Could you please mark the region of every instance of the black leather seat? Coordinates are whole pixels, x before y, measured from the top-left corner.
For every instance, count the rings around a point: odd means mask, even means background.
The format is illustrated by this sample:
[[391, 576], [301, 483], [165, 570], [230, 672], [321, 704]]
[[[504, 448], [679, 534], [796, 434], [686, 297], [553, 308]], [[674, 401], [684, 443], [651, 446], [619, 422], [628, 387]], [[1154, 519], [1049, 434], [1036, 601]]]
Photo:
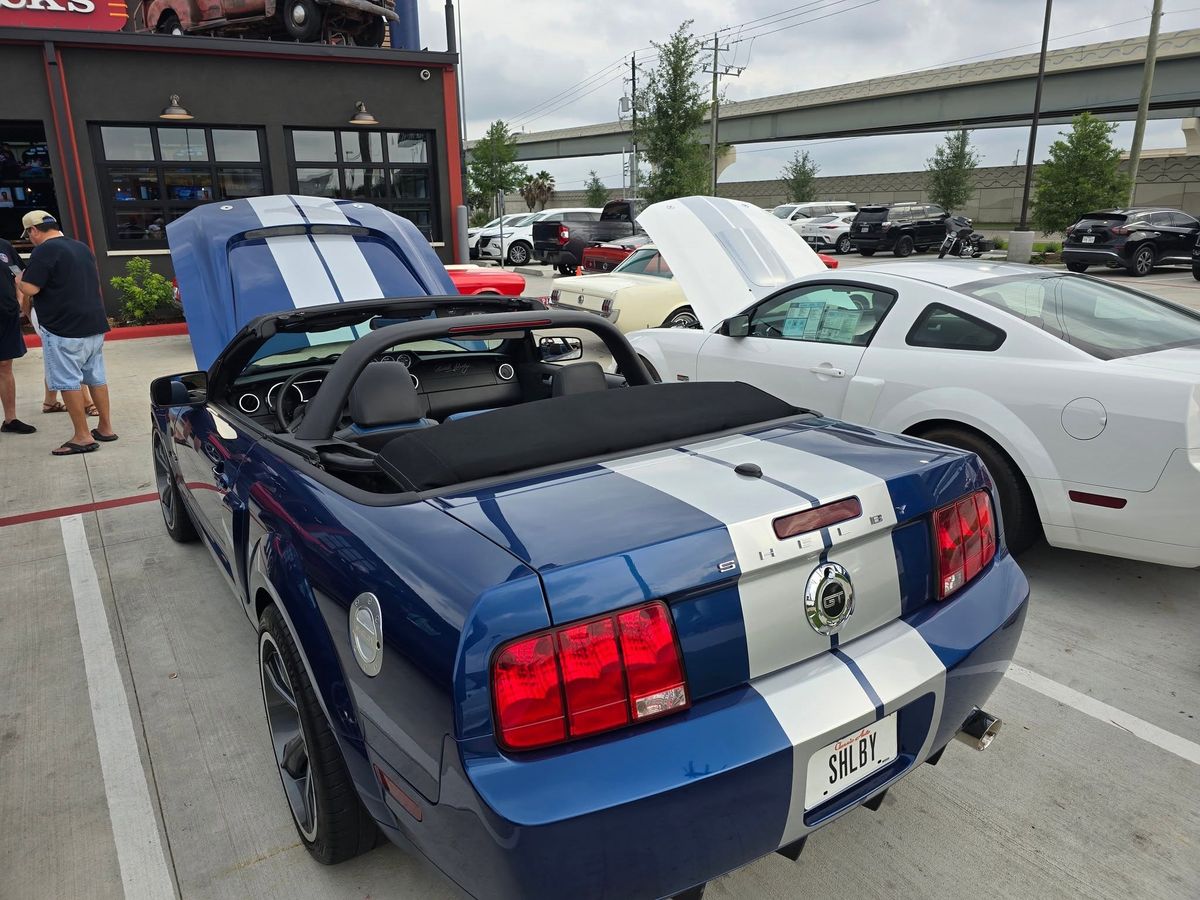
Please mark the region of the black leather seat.
[[355, 383], [349, 395], [349, 413], [353, 424], [336, 433], [335, 437], [350, 441], [370, 450], [377, 451], [399, 433], [438, 424], [433, 420], [424, 417], [424, 404], [417, 392], [407, 367], [398, 362], [374, 362], [367, 365]]
[[609, 389], [603, 368], [596, 361], [585, 361], [562, 366], [552, 379], [551, 396], [555, 397], [574, 394], [580, 394]]

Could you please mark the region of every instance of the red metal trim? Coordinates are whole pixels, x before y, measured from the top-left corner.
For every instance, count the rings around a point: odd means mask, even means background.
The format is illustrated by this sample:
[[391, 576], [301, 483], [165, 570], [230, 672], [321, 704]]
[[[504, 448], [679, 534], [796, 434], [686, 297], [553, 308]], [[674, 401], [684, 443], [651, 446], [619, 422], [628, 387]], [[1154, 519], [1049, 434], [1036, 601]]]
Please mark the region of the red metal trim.
[[456, 71], [452, 68], [448, 67], [443, 70], [443, 103], [445, 119], [445, 139], [450, 201], [450, 220], [447, 224], [452, 237], [450, 243], [452, 250], [452, 258], [457, 260], [466, 256], [458, 245], [459, 238], [454, 218], [457, 207], [464, 204], [462, 181], [460, 129]]
[[63, 94], [64, 110], [69, 128], [70, 141], [73, 159], [73, 165], [79, 190], [79, 198], [83, 214], [83, 225], [87, 244], [95, 255], [95, 249], [85, 184], [81, 167], [75, 132], [74, 121], [70, 106], [69, 93], [62, 56], [59, 50], [55, 47], [55, 55], [59, 78]]
[[56, 508], [29, 513], [19, 514], [0, 518], [0, 528], [44, 520], [132, 505], [155, 501], [159, 500], [157, 492], [76, 505]]
[[[105, 341], [114, 341], [155, 337], [184, 335], [188, 334], [187, 322], [148, 325], [120, 327], [110, 330], [105, 337]], [[28, 334], [24, 336], [25, 346], [31, 349], [41, 347], [42, 342], [38, 334]]]
[[[50, 72], [50, 59], [53, 54], [57, 66], [58, 51], [53, 43], [47, 41], [43, 46], [43, 64], [51, 110], [51, 116], [57, 151], [64, 177], [69, 166], [66, 147], [62, 135], [58, 105], [56, 101], [54, 80]], [[75, 207], [73, 189], [68, 181], [64, 180], [65, 198], [72, 227], [78, 228], [82, 222]]]

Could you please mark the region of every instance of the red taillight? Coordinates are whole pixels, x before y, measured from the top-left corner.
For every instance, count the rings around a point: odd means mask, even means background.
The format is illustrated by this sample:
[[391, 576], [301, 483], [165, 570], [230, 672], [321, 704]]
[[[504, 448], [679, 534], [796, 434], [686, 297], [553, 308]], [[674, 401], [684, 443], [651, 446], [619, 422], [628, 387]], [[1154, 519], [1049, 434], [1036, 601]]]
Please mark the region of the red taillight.
[[841, 225], [837, 224], [831, 224], [827, 225], [818, 226], [823, 229], [838, 229], [842, 227]]
[[856, 498], [850, 498], [778, 518], [773, 521], [773, 528], [777, 538], [781, 540], [801, 534], [807, 533], [858, 517], [862, 512], [861, 502]]
[[603, 300], [602, 303], [602, 313], [607, 314], [611, 313], [614, 303], [614, 299], [610, 297]]
[[1133, 229], [1125, 226], [1114, 226], [1109, 229], [1111, 234], [1122, 235], [1127, 235], [1131, 233]]
[[662, 602], [557, 628], [512, 642], [501, 649], [494, 658], [491, 673], [498, 743], [509, 749], [520, 750], [544, 746], [614, 729], [688, 707], [689, 697], [669, 612]]
[[559, 244], [566, 244], [570, 239], [570, 232], [569, 227], [561, 224], [559, 228], [558, 239]]
[[995, 527], [990, 495], [985, 491], [979, 491], [934, 512], [934, 523], [939, 580], [938, 599], [945, 599], [968, 583], [991, 562], [995, 554]]

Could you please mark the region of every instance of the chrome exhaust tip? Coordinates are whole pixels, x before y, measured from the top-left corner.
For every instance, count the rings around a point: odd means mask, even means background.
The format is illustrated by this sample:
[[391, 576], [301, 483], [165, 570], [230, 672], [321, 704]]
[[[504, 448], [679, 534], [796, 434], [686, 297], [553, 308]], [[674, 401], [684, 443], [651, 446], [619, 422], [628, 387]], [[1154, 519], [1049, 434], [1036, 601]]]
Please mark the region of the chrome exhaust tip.
[[979, 751], [986, 750], [992, 742], [1002, 725], [1002, 720], [976, 707], [964, 722], [956, 736], [958, 740]]

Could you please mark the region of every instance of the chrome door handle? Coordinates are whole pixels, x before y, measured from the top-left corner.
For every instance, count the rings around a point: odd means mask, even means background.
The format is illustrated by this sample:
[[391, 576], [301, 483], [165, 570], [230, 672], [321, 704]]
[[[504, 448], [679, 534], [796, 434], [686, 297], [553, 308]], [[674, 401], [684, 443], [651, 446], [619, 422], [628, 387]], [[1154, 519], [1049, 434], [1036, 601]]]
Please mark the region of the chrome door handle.
[[846, 373], [844, 369], [834, 367], [827, 364], [818, 366], [810, 367], [809, 371], [814, 374], [840, 378], [845, 376]]

